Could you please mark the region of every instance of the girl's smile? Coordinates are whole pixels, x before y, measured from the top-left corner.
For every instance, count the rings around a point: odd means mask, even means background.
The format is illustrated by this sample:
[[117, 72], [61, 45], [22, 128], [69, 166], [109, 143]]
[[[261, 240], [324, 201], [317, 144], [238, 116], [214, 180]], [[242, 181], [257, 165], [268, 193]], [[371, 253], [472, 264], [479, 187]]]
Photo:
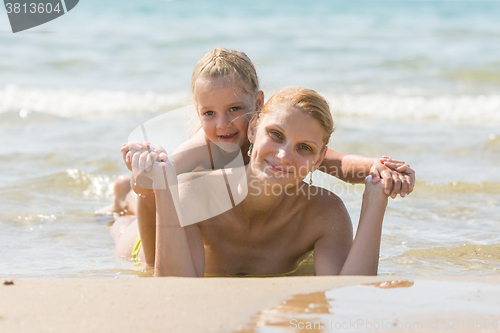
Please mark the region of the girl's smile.
[[234, 132], [236, 133], [231, 133], [218, 135], [220, 141], [223, 142], [232, 142], [237, 141], [239, 133], [240, 132]]

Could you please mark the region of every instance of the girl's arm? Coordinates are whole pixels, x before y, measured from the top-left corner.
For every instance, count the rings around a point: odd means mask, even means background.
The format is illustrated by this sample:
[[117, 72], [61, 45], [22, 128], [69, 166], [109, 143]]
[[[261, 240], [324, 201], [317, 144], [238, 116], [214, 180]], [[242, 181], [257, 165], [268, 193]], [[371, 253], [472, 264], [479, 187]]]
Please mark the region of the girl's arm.
[[360, 219], [356, 236], [353, 242], [352, 224], [346, 209], [339, 199], [334, 212], [330, 212], [329, 216], [335, 216], [335, 220], [322, 236], [316, 242], [314, 246], [315, 267], [316, 275], [377, 275], [382, 226], [383, 219], [388, 198], [384, 192], [383, 181], [373, 185], [371, 178], [367, 177]]
[[[359, 155], [348, 155], [337, 152], [327, 147], [327, 153], [319, 169], [324, 172], [349, 183], [362, 183], [368, 175], [372, 176], [374, 183], [376, 183], [381, 179], [385, 179], [385, 192], [395, 198], [398, 193], [403, 197], [412, 192], [415, 181], [415, 173], [408, 165], [401, 161], [393, 160], [385, 156], [381, 159], [375, 158], [371, 158]], [[389, 191], [392, 187], [392, 193]]]
[[[134, 141], [122, 145], [121, 151], [123, 159], [127, 167], [131, 171], [131, 184], [133, 191], [145, 197], [153, 193], [151, 180], [147, 177], [141, 176], [136, 177], [134, 170], [142, 171], [143, 170], [149, 171], [154, 161], [158, 159], [165, 161], [167, 157], [165, 150], [160, 146], [156, 146], [147, 141]], [[204, 133], [201, 129], [190, 139], [185, 142], [172, 154], [168, 157], [175, 161], [177, 174], [187, 173], [192, 171], [198, 167], [201, 167], [210, 169], [210, 158]], [[153, 146], [156, 150], [153, 152], [149, 152]]]

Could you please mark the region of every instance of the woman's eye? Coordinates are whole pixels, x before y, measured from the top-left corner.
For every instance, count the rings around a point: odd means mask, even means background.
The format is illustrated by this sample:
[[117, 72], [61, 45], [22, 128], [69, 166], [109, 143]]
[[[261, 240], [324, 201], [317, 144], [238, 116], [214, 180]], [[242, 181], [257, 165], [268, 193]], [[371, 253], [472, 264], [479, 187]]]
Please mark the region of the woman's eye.
[[305, 145], [300, 145], [299, 149], [300, 148], [302, 150], [308, 151], [312, 151], [312, 150], [309, 146]]
[[231, 111], [237, 111], [241, 109], [240, 107], [233, 107], [232, 106]]
[[208, 111], [204, 113], [204, 115], [209, 116], [211, 116], [215, 114], [214, 111]]
[[277, 139], [282, 139], [282, 137], [280, 133], [276, 131], [270, 131], [269, 134], [273, 137]]

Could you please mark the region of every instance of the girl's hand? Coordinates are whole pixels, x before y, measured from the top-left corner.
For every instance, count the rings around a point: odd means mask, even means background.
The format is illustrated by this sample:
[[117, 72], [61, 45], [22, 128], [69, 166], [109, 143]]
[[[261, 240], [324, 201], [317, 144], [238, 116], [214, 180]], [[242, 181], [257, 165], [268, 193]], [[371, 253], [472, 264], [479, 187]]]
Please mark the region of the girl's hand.
[[[126, 166], [129, 171], [132, 171], [131, 160], [130, 156], [131, 158], [130, 150], [132, 145], [135, 145], [136, 142], [128, 142], [123, 144], [120, 150], [122, 155], [123, 160], [126, 165]], [[138, 140], [137, 145], [139, 145], [139, 141]]]
[[[138, 164], [137, 167], [143, 170], [145, 165], [148, 160], [146, 152], [151, 153], [150, 158], [154, 158], [153, 161], [156, 160], [166, 161], [168, 157], [164, 149], [159, 145], [153, 145], [147, 141], [134, 141], [132, 142], [124, 143], [121, 149], [122, 157], [127, 167], [130, 171], [134, 171], [133, 167], [134, 155]], [[144, 153], [145, 160], [141, 160], [140, 155]], [[151, 167], [151, 159], [148, 166]], [[136, 156], [137, 152], [140, 154]]]
[[384, 190], [387, 195], [390, 194], [393, 199], [399, 194], [403, 197], [412, 192], [415, 184], [415, 174], [414, 170], [410, 168], [408, 164], [406, 164], [402, 161], [394, 160], [384, 155], [379, 162], [375, 163], [371, 170], [371, 175], [374, 183], [378, 183], [382, 178], [384, 181]]
[[159, 145], [152, 145], [148, 142], [144, 141], [137, 141], [125, 144], [122, 148], [122, 155], [128, 168], [133, 172], [135, 177], [144, 173], [151, 171], [152, 166], [154, 161], [160, 161], [164, 162], [168, 160], [168, 156], [163, 148]]

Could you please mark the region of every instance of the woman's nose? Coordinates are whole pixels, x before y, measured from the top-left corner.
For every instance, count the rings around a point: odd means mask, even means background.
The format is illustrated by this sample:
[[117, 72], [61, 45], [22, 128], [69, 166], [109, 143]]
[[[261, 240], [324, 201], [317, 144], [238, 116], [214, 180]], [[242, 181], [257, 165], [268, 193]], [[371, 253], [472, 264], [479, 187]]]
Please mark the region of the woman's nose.
[[276, 156], [279, 159], [283, 162], [289, 162], [291, 159], [291, 154], [290, 147], [287, 145], [286, 145], [279, 148]]

